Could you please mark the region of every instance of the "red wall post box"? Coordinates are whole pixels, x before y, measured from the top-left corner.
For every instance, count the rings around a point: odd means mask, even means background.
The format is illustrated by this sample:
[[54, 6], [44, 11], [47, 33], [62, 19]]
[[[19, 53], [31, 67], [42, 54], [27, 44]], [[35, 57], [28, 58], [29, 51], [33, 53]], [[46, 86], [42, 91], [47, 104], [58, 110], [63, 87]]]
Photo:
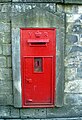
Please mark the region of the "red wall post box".
[[21, 28], [20, 34], [21, 36], [20, 48], [21, 52], [20, 59], [21, 57], [21, 66], [22, 84], [22, 106], [25, 107], [54, 107], [55, 95], [55, 90], [56, 72], [56, 29], [54, 28]]

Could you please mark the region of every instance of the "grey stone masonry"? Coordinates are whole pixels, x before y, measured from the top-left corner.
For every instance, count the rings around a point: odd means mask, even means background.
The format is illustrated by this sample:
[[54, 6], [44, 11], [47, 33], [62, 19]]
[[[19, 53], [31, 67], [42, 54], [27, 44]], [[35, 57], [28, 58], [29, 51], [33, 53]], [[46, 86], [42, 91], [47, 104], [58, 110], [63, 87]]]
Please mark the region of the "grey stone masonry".
[[40, 2], [38, 3], [43, 2], [41, 3], [47, 2], [51, 2], [58, 3], [62, 3], [64, 1], [62, 0], [11, 0], [14, 2], [31, 2], [29, 3], [34, 2], [32, 3], [36, 2]]
[[66, 4], [67, 3], [78, 4], [82, 4], [82, 0], [64, 0]]
[[[82, 0], [0, 0], [0, 120], [82, 120]], [[56, 88], [55, 104], [57, 106], [53, 108], [22, 108], [22, 91], [21, 87], [22, 81], [20, 81], [21, 77], [20, 71], [20, 28], [27, 28], [30, 27], [48, 27], [52, 28], [52, 27], [56, 28]], [[18, 104], [21, 106], [14, 106]], [[14, 73], [13, 75], [11, 74]]]
[[0, 0], [0, 2], [11, 2], [11, 0]]

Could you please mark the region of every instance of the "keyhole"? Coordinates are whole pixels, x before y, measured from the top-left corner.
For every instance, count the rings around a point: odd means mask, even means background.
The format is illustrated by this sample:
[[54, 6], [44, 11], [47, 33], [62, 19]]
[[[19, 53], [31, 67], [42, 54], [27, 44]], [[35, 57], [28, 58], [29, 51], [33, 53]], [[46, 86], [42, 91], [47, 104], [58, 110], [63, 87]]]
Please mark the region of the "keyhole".
[[39, 68], [40, 64], [39, 61], [37, 61], [37, 65]]
[[34, 58], [34, 71], [37, 72], [42, 72], [42, 58]]

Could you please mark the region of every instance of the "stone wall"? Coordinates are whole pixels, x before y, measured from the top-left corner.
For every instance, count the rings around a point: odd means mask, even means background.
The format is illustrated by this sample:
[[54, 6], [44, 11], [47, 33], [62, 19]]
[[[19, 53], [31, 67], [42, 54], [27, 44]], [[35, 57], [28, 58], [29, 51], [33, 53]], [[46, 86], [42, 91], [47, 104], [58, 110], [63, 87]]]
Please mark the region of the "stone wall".
[[[46, 0], [36, 0], [38, 1], [32, 0], [0, 0], [0, 116], [1, 120], [8, 119], [6, 120], [13, 119], [35, 119], [37, 118], [39, 120], [43, 118], [55, 120], [57, 120], [61, 118], [63, 120], [65, 119], [70, 120], [68, 119], [78, 120], [82, 119], [82, 0], [50, 0], [52, 1]], [[13, 78], [12, 71], [13, 71], [12, 64], [12, 32], [13, 30], [17, 31], [20, 26], [27, 27], [33, 27], [37, 26], [37, 20], [39, 25], [40, 26], [44, 26], [53, 27], [53, 26], [57, 28], [57, 50], [58, 66], [64, 66], [64, 70], [62, 67], [61, 70], [62, 72], [60, 77], [59, 78], [60, 73], [57, 66], [57, 79], [59, 79], [61, 84], [63, 85], [62, 89], [64, 89], [64, 98], [62, 94], [63, 100], [60, 96], [60, 101], [61, 99], [63, 104], [64, 103], [62, 107], [48, 108], [38, 108], [34, 109], [28, 108], [29, 109], [15, 108], [14, 105], [13, 82]], [[64, 81], [63, 79], [64, 84], [62, 84], [61, 80], [61, 76], [64, 76]], [[60, 63], [62, 56], [64, 56], [64, 61]], [[64, 50], [62, 53], [61, 49], [64, 45]], [[61, 50], [61, 58], [59, 55]], [[32, 10], [31, 8], [30, 6], [32, 6]], [[33, 21], [31, 20], [34, 19]]]

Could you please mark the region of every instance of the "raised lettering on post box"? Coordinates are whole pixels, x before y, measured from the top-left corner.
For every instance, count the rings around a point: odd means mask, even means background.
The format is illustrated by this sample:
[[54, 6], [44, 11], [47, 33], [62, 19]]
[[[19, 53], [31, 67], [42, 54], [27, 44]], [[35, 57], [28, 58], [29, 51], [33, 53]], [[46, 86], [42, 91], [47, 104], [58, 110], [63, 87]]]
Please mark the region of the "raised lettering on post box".
[[54, 107], [55, 101], [55, 90], [56, 72], [56, 29], [54, 28], [21, 28], [20, 34], [21, 36], [20, 49], [21, 53], [20, 57], [21, 61], [21, 67], [22, 85], [22, 106], [25, 107]]

